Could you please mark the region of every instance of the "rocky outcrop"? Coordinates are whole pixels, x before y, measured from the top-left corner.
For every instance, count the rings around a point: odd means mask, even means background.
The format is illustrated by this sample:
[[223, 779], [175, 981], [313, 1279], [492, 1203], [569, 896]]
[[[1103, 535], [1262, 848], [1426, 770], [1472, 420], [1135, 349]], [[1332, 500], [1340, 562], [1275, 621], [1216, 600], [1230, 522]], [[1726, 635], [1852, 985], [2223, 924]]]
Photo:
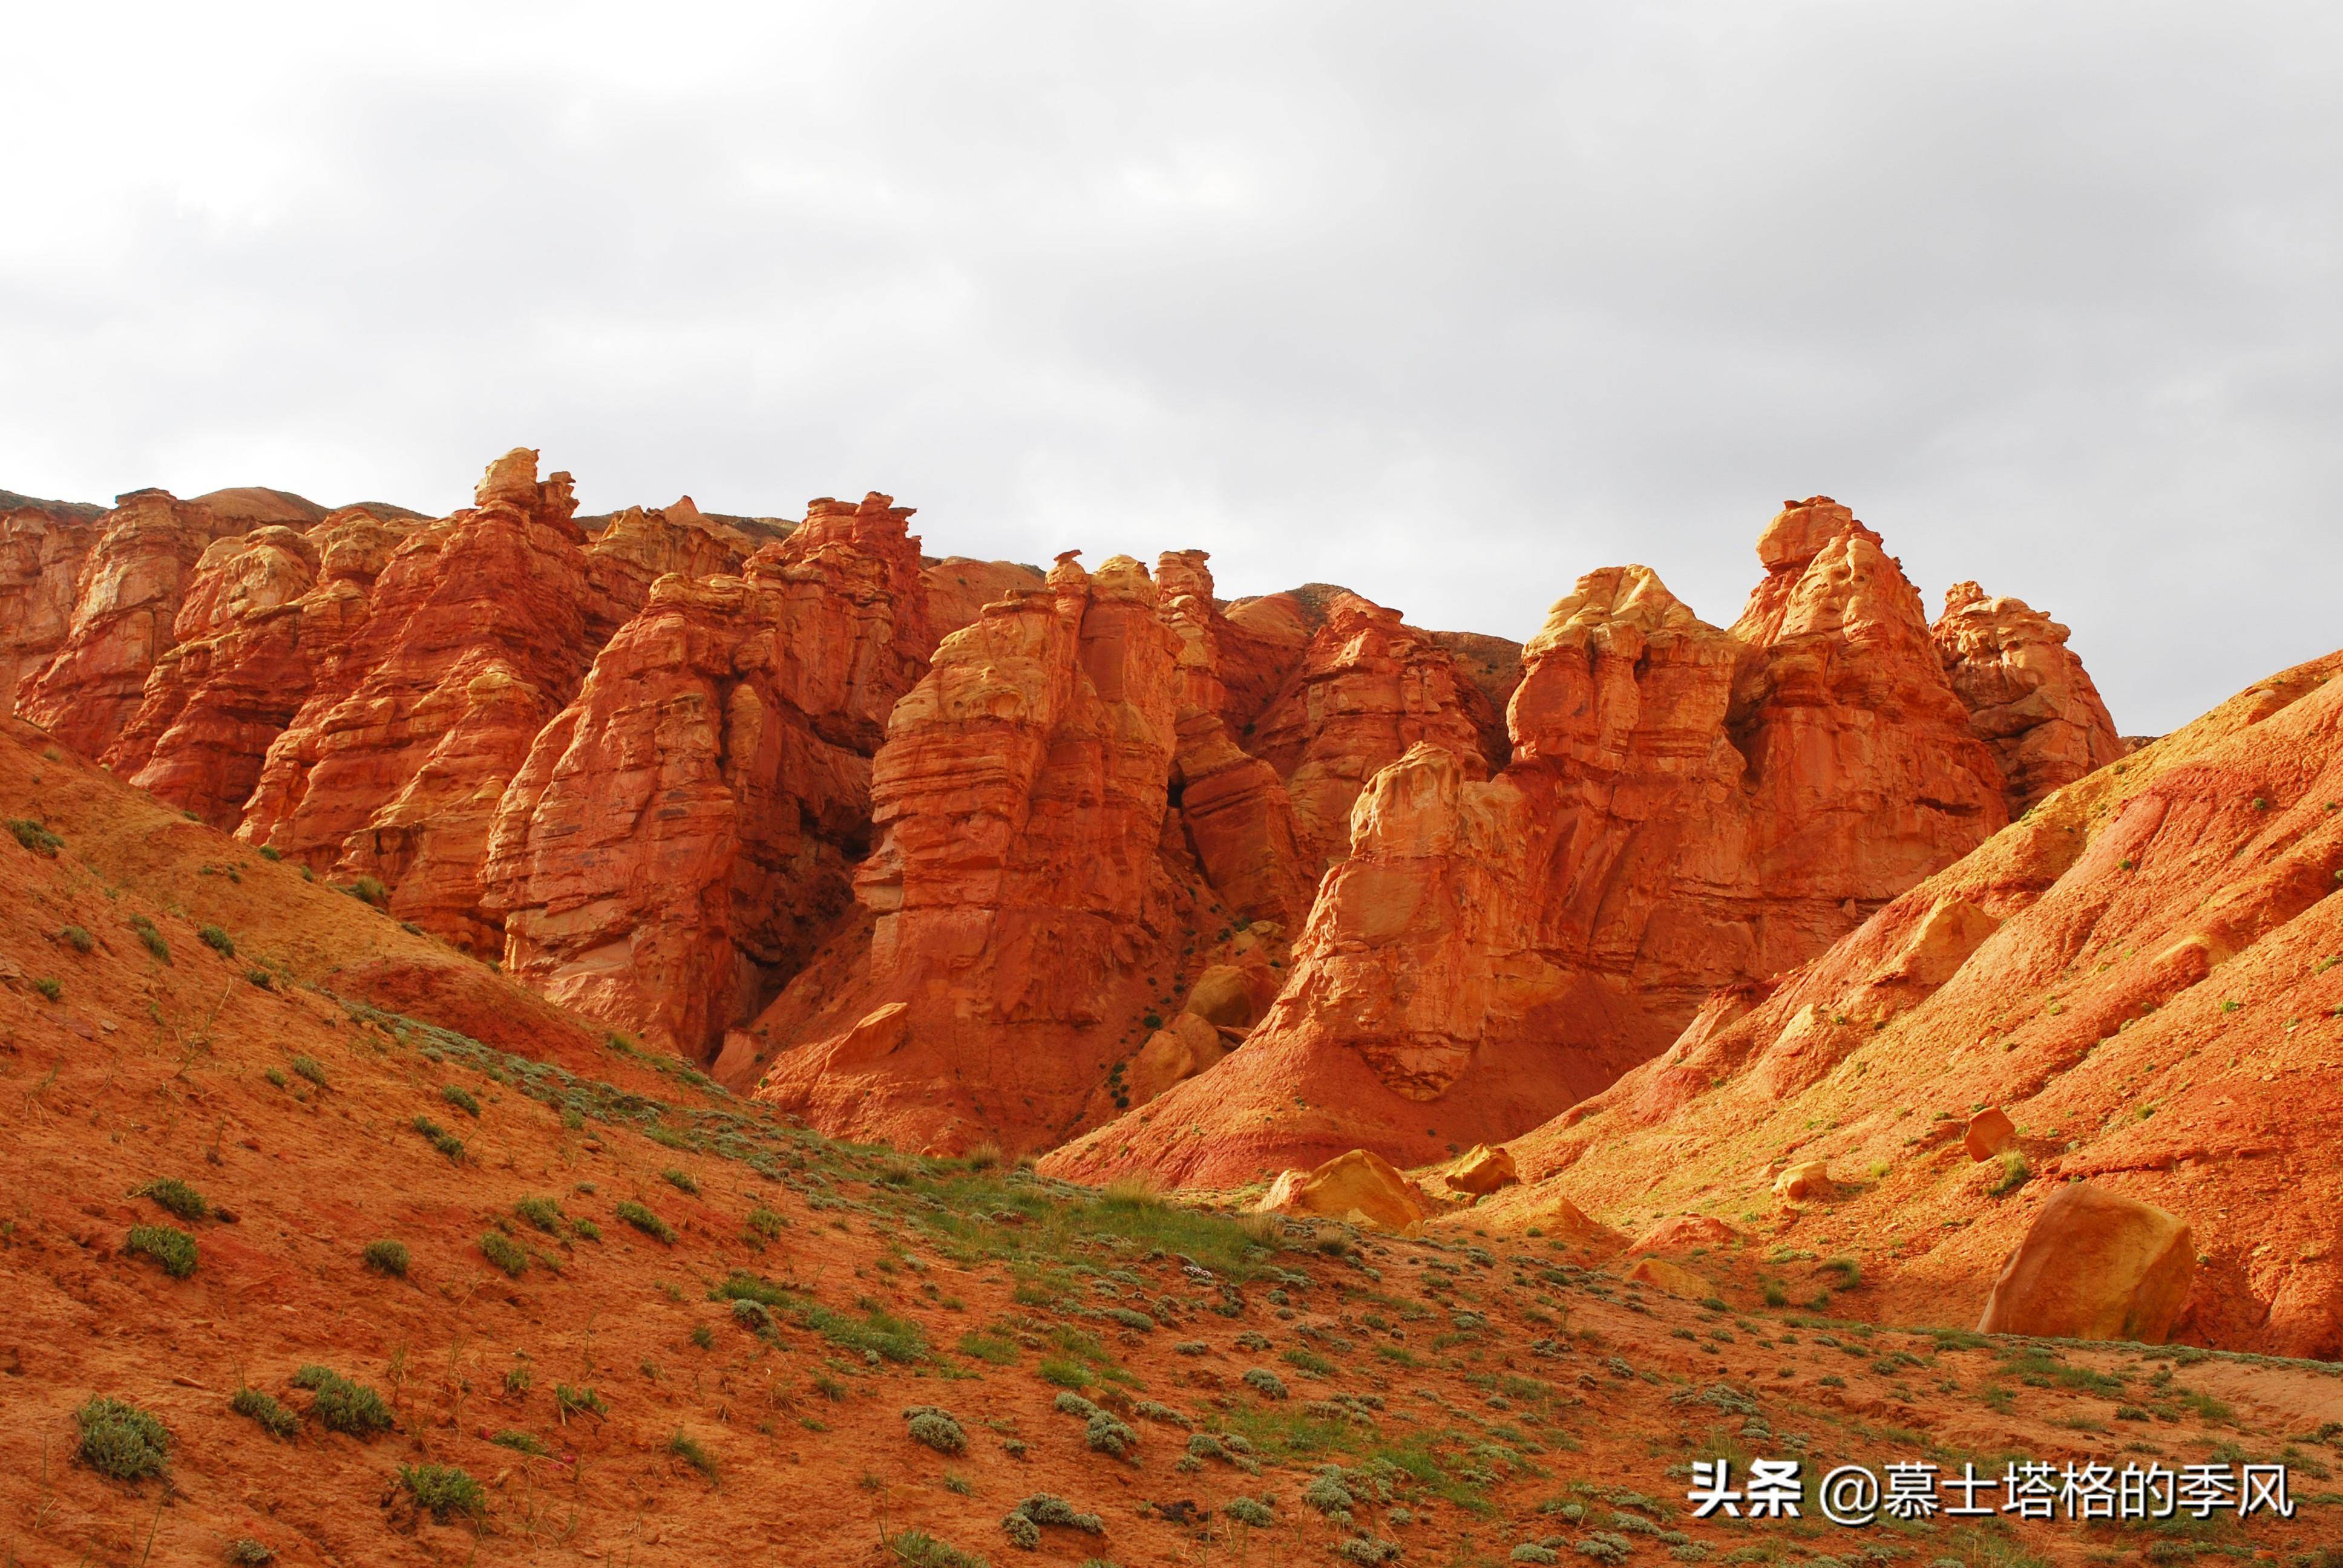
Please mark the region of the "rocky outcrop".
[[1349, 849], [1351, 809], [1373, 774], [1426, 741], [1453, 754], [1473, 778], [1486, 778], [1489, 769], [1487, 736], [1501, 728], [1493, 707], [1452, 656], [1391, 610], [1351, 593], [1335, 596], [1306, 648], [1301, 668], [1248, 731], [1248, 746], [1282, 778], [1312, 878]]
[[1421, 1222], [1430, 1211], [1421, 1193], [1391, 1163], [1371, 1151], [1352, 1150], [1308, 1171], [1289, 1170], [1281, 1173], [1254, 1208], [1256, 1212], [1313, 1215], [1403, 1231]]
[[975, 621], [987, 605], [1003, 600], [1019, 592], [1041, 590], [1046, 587], [1046, 576], [1039, 568], [1005, 561], [984, 561], [955, 557], [922, 564], [931, 629], [939, 639]]
[[[786, 992], [758, 1027], [771, 1046], [804, 1040], [773, 1063], [756, 1092], [831, 1130], [921, 1146], [957, 1147], [989, 1138], [1052, 1136], [1073, 1122], [1112, 1060], [1131, 1050], [1130, 1020], [1160, 991], [1147, 968], [1167, 959], [1174, 891], [1161, 860], [1181, 687], [1177, 638], [1157, 613], [1157, 587], [1139, 563], [1119, 556], [1089, 575], [1067, 554], [1050, 573], [1048, 590], [998, 602], [938, 646], [930, 671], [895, 708], [871, 777], [872, 819], [880, 841], [855, 878], [856, 897], [873, 918], [843, 987], [825, 977]], [[857, 1024], [887, 1005], [905, 1009], [887, 1050], [874, 1054], [857, 1042]]]
[[[1945, 676], [1916, 595], [1873, 532], [1820, 497], [1785, 508], [1760, 539], [1766, 575], [1732, 630], [1703, 624], [1644, 568], [1611, 568], [1584, 577], [1528, 647], [1510, 711], [1511, 763], [1486, 779], [1476, 746], [1451, 722], [1373, 778], [1349, 812], [1349, 855], [1329, 873], [1298, 946], [1293, 979], [1242, 1051], [1219, 1068], [1051, 1158], [1051, 1170], [1091, 1176], [1141, 1163], [1172, 1180], [1225, 1185], [1352, 1145], [1416, 1163], [1522, 1132], [1665, 1047], [1711, 994], [1800, 964], [1917, 880], [1982, 842], [2006, 820], [2000, 772]], [[1367, 649], [1404, 648], [1405, 628], [1368, 607], [1336, 607], [1312, 649], [1347, 630]], [[1391, 668], [1366, 656], [1320, 666]], [[1355, 733], [1330, 714], [1324, 734]]]
[[496, 920], [482, 909], [480, 874], [499, 799], [542, 729], [573, 698], [595, 651], [626, 610], [593, 576], [568, 474], [538, 480], [536, 453], [520, 448], [492, 464], [476, 490], [476, 506], [413, 530], [398, 545], [370, 591], [365, 619], [267, 751], [237, 835], [324, 873], [381, 882], [394, 914], [471, 950], [493, 955], [501, 946]]
[[[244, 522], [157, 488], [126, 493], [105, 518], [80, 574], [66, 636], [43, 668], [21, 679], [16, 690], [16, 711], [86, 756], [99, 757], [111, 746], [139, 708], [146, 681], [159, 657], [171, 648], [181, 601], [208, 546], [222, 535], [243, 532]], [[29, 594], [21, 602], [36, 608], [40, 596]]]
[[[2180, 1341], [2287, 1355], [2331, 1357], [2343, 1351], [2343, 1270], [2330, 1241], [2343, 1179], [2325, 1152], [2343, 1121], [2343, 1094], [2331, 1070], [2334, 1010], [2343, 1005], [2343, 654], [2263, 680], [2185, 729], [2056, 791], [1968, 856], [1916, 886], [1765, 994], [1709, 1013], [1660, 1056], [1511, 1145], [1536, 1191], [1558, 1191], [1596, 1216], [1680, 1209], [1773, 1211], [1782, 1244], [1863, 1255], [1865, 1309], [1890, 1322], [1962, 1322], [1976, 1312], [2042, 1200], [2080, 1180], [2168, 1213], [2205, 1219], [2193, 1241], [2203, 1260], [2170, 1331]], [[1843, 1182], [1826, 1208], [1778, 1210], [1770, 1191], [1789, 1166], [1813, 1161], [1869, 1177]], [[1241, 1065], [1258, 1040], [1196, 1087]], [[2252, 1216], [2244, 1228], [2211, 1224], [2221, 1214]]]
[[869, 849], [870, 763], [893, 706], [924, 671], [930, 643], [910, 511], [875, 493], [858, 505], [816, 500], [801, 528], [749, 558], [740, 575], [690, 575], [687, 560], [651, 588], [648, 606], [601, 650], [575, 700], [539, 732], [499, 805], [488, 849], [485, 909], [504, 922], [506, 970], [548, 996], [691, 1056], [709, 1056], [726, 1028], [749, 1021], [799, 970], [850, 901], [850, 869]]
[[67, 639], [85, 562], [102, 530], [97, 509], [12, 497], [0, 507], [0, 716], [13, 712], [19, 685], [46, 666]]
[[2069, 629], [2013, 598], [1988, 598], [1974, 581], [1953, 585], [1933, 633], [1953, 689], [1970, 710], [1972, 729], [1994, 749], [2007, 782], [2007, 803], [2013, 815], [2021, 812], [2051, 791], [2126, 755], [2131, 745], [2119, 737], [2091, 678], [2068, 646]]
[[1978, 1332], [2159, 1344], [2166, 1341], [2186, 1299], [2197, 1263], [2188, 1224], [2161, 1209], [2081, 1181], [2054, 1191], [1997, 1277], [1978, 1323]]
[[369, 508], [336, 512], [306, 531], [273, 523], [213, 543], [204, 553], [174, 627], [175, 645], [157, 658], [136, 713], [103, 761], [154, 794], [226, 830], [237, 826], [268, 749], [307, 700], [322, 669], [342, 658], [366, 618], [371, 588], [408, 528], [382, 520]]

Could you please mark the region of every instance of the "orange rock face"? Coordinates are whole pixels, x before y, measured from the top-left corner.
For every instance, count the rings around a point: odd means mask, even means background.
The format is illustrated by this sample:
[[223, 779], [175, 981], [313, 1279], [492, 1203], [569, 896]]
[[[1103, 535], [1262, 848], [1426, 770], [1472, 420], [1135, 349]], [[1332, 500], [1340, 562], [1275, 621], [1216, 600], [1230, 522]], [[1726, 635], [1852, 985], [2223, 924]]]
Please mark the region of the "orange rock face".
[[1962, 582], [1948, 589], [1945, 609], [1933, 632], [1952, 686], [1970, 710], [1972, 729], [1993, 749], [2007, 780], [2009, 809], [2016, 815], [2056, 789], [2122, 757], [2127, 750], [2088, 675], [2067, 646], [2068, 629], [2016, 598], [1986, 597], [1975, 582]]
[[377, 879], [390, 890], [390, 911], [470, 950], [493, 954], [500, 944], [496, 921], [481, 909], [480, 873], [499, 798], [540, 730], [575, 694], [594, 649], [628, 608], [598, 597], [567, 474], [538, 481], [535, 453], [519, 449], [493, 464], [476, 490], [477, 507], [417, 528], [400, 541], [372, 588], [363, 625], [325, 668], [287, 728], [270, 744], [237, 835], [324, 873]]
[[[872, 819], [880, 839], [855, 879], [856, 896], [871, 917], [867, 933], [850, 933], [851, 980], [838, 986], [822, 964], [777, 1002], [759, 1029], [772, 1044], [800, 1040], [766, 1073], [758, 1095], [835, 1129], [946, 1147], [1071, 1123], [1101, 1080], [1127, 1019], [1148, 1000], [1147, 963], [1166, 959], [1175, 895], [1160, 860], [1179, 698], [1178, 640], [1157, 613], [1157, 588], [1138, 562], [1118, 557], [1089, 575], [1068, 556], [1051, 572], [1048, 589], [995, 604], [938, 646], [931, 670], [895, 708], [871, 776]], [[892, 1044], [874, 1056], [853, 1031], [858, 1020], [890, 1004], [905, 1009]]]
[[[102, 530], [82, 565], [67, 635], [41, 669], [22, 678], [16, 689], [16, 711], [82, 753], [95, 758], [106, 750], [137, 710], [148, 674], [172, 643], [181, 601], [209, 544], [224, 534], [242, 531], [243, 524], [198, 503], [179, 501], [165, 491], [149, 489], [124, 495], [99, 525]], [[41, 592], [27, 592], [18, 602], [35, 612], [45, 602]], [[46, 540], [28, 548], [47, 553]], [[45, 634], [36, 627], [29, 629], [35, 639]]]
[[[1923, 876], [1976, 846], [2006, 820], [2001, 774], [1946, 677], [1916, 595], [1870, 529], [1820, 497], [1785, 508], [1760, 539], [1767, 574], [1731, 631], [1703, 624], [1644, 568], [1612, 568], [1585, 577], [1528, 647], [1510, 710], [1511, 763], [1489, 779], [1468, 736], [1419, 743], [1370, 782], [1351, 814], [1350, 854], [1328, 876], [1297, 949], [1294, 978], [1242, 1052], [1150, 1108], [1053, 1156], [1053, 1170], [1089, 1173], [1143, 1163], [1170, 1179], [1225, 1185], [1339, 1147], [1365, 1146], [1415, 1163], [1523, 1131], [1666, 1046], [1711, 992], [1799, 964]], [[1386, 649], [1394, 626], [1362, 610], [1342, 624]], [[1161, 1140], [1148, 1127], [1205, 1130]]]
[[486, 867], [487, 909], [504, 921], [506, 970], [545, 994], [692, 1056], [708, 1056], [726, 1027], [748, 1021], [802, 965], [850, 900], [849, 870], [869, 848], [870, 767], [890, 709], [924, 670], [930, 645], [917, 541], [905, 529], [910, 512], [874, 494], [859, 506], [817, 500], [802, 528], [750, 558], [740, 576], [666, 576], [650, 589], [649, 605], [602, 649], [576, 699], [540, 731], [498, 806]]
[[312, 691], [321, 669], [342, 656], [365, 621], [370, 589], [408, 527], [355, 508], [336, 513], [305, 531], [275, 523], [216, 540], [205, 551], [174, 626], [175, 645], [156, 660], [138, 709], [103, 759], [109, 769], [221, 829], [234, 829], [259, 778], [263, 757]]
[[0, 507], [0, 716], [13, 712], [19, 683], [45, 667], [66, 640], [86, 558], [102, 531], [97, 508], [60, 503], [34, 503]]
[[[1753, 1005], [1721, 1012], [1658, 1058], [1513, 1145], [1527, 1177], [1609, 1220], [1624, 1206], [1760, 1208], [1785, 1165], [1811, 1161], [1883, 1174], [1828, 1206], [1831, 1250], [1865, 1250], [1866, 1310], [1890, 1321], [1967, 1321], [2045, 1198], [2077, 1178], [2177, 1216], [2251, 1216], [2249, 1225], [2200, 1228], [2195, 1244], [2205, 1255], [2172, 1331], [2182, 1341], [2308, 1357], [2343, 1352], [2343, 1271], [2328, 1246], [2343, 1178], [2325, 1151], [2343, 1109], [2330, 1062], [2343, 1038], [2343, 654], [2263, 681], [2193, 724], [2044, 799], [2026, 819], [1896, 900]], [[1976, 1162], [1965, 1130], [1972, 1106], [1997, 1109], [1987, 1130], [2002, 1158]], [[1818, 1221], [1782, 1215], [1784, 1242], [1825, 1250], [1799, 1237]], [[1749, 1148], [1781, 1150], [1775, 1163], [1751, 1171]]]
[[1420, 743], [1429, 742], [1454, 755], [1473, 778], [1486, 778], [1489, 768], [1487, 739], [1500, 729], [1496, 710], [1455, 659], [1423, 633], [1404, 625], [1399, 613], [1345, 592], [1334, 598], [1303, 655], [1302, 666], [1251, 729], [1250, 748], [1282, 777], [1312, 876], [1349, 851], [1351, 809], [1373, 775]]

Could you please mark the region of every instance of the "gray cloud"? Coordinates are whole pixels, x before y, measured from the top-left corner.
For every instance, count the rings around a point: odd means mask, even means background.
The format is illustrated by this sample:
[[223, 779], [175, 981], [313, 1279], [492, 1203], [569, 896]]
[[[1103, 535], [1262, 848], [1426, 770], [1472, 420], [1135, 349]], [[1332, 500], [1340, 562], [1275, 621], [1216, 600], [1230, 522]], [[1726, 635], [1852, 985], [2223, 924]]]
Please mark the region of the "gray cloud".
[[2343, 20], [2314, 5], [1125, 6], [1083, 4], [694, 12], [467, 8], [391, 25], [287, 9], [226, 24], [165, 10], [7, 22], [15, 57], [43, 61], [0, 147], [11, 232], [0, 237], [0, 486], [76, 497], [256, 482], [438, 509], [458, 503], [486, 457], [521, 442], [577, 474], [589, 508], [673, 498], [759, 513], [878, 487], [917, 507], [931, 551], [1029, 558], [1203, 546], [1227, 593], [1339, 579], [1433, 624], [1527, 636], [1578, 573], [1622, 558], [1647, 562], [1710, 619], [1730, 619], [1757, 569], [1749, 544], [1781, 498], [1827, 490], [1881, 529], [1929, 597], [1967, 576], [2058, 614], [2127, 730], [2167, 729], [2258, 676], [2333, 647], [2343, 397]]

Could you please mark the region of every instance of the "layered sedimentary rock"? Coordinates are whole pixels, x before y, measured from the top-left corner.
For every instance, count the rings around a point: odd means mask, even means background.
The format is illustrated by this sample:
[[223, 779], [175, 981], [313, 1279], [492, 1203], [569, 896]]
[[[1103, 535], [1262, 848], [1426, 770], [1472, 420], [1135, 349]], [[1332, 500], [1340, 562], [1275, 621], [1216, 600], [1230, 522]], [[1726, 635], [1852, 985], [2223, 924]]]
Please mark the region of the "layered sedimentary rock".
[[1342, 592], [1329, 604], [1294, 676], [1249, 729], [1248, 746], [1283, 779], [1312, 875], [1347, 852], [1352, 806], [1374, 773], [1423, 741], [1449, 750], [1478, 778], [1490, 769], [1485, 738], [1499, 728], [1495, 709], [1449, 653], [1402, 619], [1401, 613]]
[[578, 526], [568, 475], [538, 480], [535, 452], [518, 448], [492, 465], [476, 490], [476, 506], [417, 528], [400, 542], [373, 586], [364, 622], [268, 749], [237, 835], [324, 872], [382, 883], [394, 913], [471, 950], [494, 953], [499, 945], [496, 921], [480, 908], [480, 873], [498, 800], [542, 728], [572, 699], [596, 648], [634, 607], [614, 598], [639, 577], [622, 568], [598, 581]]
[[[2343, 1127], [2343, 1095], [2334, 1072], [2343, 980], [2343, 654], [2263, 681], [2191, 725], [2056, 792], [1967, 857], [1918, 884], [1765, 994], [1704, 1016], [1670, 1050], [1513, 1145], [1525, 1175], [1608, 1221], [1682, 1210], [1725, 1214], [1770, 1211], [1783, 1244], [1863, 1257], [1867, 1312], [1892, 1321], [1975, 1322], [1996, 1273], [2053, 1201], [2080, 1179], [2187, 1222], [2202, 1257], [2171, 1332], [2184, 1342], [2323, 1358], [2343, 1352], [2343, 1269], [2331, 1242], [2343, 1178], [2328, 1151]], [[2147, 1269], [2118, 1250], [2087, 1271], [2034, 1266], [2005, 1293], [2007, 1311], [2064, 1278], [2091, 1320], [2111, 1301], [2129, 1311]], [[1867, 1175], [1804, 1212], [1776, 1207], [1772, 1189], [1789, 1171], [1812, 1163]]]
[[1176, 895], [1160, 859], [1180, 692], [1177, 638], [1157, 614], [1157, 587], [1138, 562], [1117, 557], [1089, 575], [1068, 554], [1050, 573], [1048, 588], [995, 603], [938, 646], [930, 672], [896, 706], [872, 773], [872, 819], [880, 841], [856, 876], [856, 895], [872, 920], [842, 987], [818, 963], [761, 1023], [774, 1044], [804, 1040], [767, 1071], [758, 1093], [836, 1129], [950, 1147], [1008, 1131], [1061, 1128], [1075, 1117], [1151, 990], [1145, 966], [1165, 957]]
[[1052, 1157], [1055, 1169], [1089, 1174], [1141, 1164], [1175, 1181], [1228, 1183], [1355, 1145], [1415, 1162], [1521, 1132], [1664, 1047], [1713, 990], [1769, 975], [1805, 960], [1920, 878], [1977, 845], [2006, 820], [2001, 775], [1946, 678], [1916, 595], [1870, 529], [1819, 497], [1785, 508], [1760, 539], [1767, 574], [1731, 631], [1703, 624], [1644, 568], [1612, 568], [1585, 577], [1529, 646], [1509, 715], [1512, 762], [1489, 779], [1468, 737], [1422, 741], [1370, 782], [1350, 816], [1350, 855], [1330, 872], [1296, 950], [1295, 976], [1242, 1051], [1216, 1069]]
[[651, 588], [648, 605], [599, 653], [577, 698], [540, 732], [499, 805], [485, 875], [488, 910], [504, 920], [506, 970], [547, 995], [690, 1055], [709, 1055], [727, 1026], [747, 1021], [799, 967], [850, 901], [849, 871], [869, 847], [870, 761], [896, 701], [923, 672], [931, 644], [910, 511], [875, 493], [858, 505], [818, 499], [801, 528], [750, 557], [739, 575], [667, 575]]
[[14, 711], [18, 685], [47, 665], [66, 640], [86, 560], [101, 532], [98, 508], [12, 497], [0, 507], [0, 716]]
[[175, 646], [158, 658], [136, 713], [102, 759], [137, 785], [225, 829], [235, 829], [259, 778], [263, 758], [313, 689], [320, 670], [343, 658], [366, 618], [371, 588], [409, 528], [383, 520], [369, 508], [337, 511], [306, 531], [274, 524], [214, 541], [201, 558], [174, 627]]
[[1972, 728], [1994, 750], [2007, 781], [2009, 807], [2015, 815], [2054, 790], [2126, 755], [2131, 747], [2117, 733], [2093, 682], [2067, 644], [2069, 630], [2016, 598], [1988, 598], [1974, 581], [1951, 587], [1933, 633], [1951, 684], [1970, 710]]
[[85, 755], [98, 757], [111, 745], [139, 708], [146, 680], [159, 656], [171, 647], [181, 600], [208, 545], [224, 534], [242, 532], [245, 522], [157, 488], [126, 493], [100, 524], [102, 530], [82, 566], [66, 637], [41, 668], [22, 678], [16, 690], [16, 711]]

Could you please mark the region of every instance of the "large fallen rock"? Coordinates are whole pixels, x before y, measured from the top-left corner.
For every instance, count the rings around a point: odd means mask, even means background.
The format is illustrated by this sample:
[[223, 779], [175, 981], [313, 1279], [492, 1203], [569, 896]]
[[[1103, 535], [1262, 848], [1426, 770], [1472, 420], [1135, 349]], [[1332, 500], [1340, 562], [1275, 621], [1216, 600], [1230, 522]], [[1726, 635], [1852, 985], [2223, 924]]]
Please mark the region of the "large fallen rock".
[[1518, 1184], [1520, 1178], [1513, 1155], [1503, 1148], [1478, 1144], [1459, 1159], [1443, 1175], [1447, 1185], [1455, 1191], [1483, 1196], [1507, 1186]]
[[1825, 1161], [1807, 1161], [1792, 1164], [1776, 1178], [1774, 1190], [1776, 1195], [1794, 1202], [1804, 1201], [1828, 1193], [1833, 1186]]
[[2012, 1145], [2017, 1136], [2015, 1125], [2006, 1112], [1997, 1107], [1991, 1107], [1972, 1116], [1965, 1127], [1964, 1146], [1973, 1161], [1981, 1161], [1992, 1159]]
[[1401, 1231], [1423, 1221], [1427, 1210], [1414, 1189], [1393, 1165], [1372, 1151], [1353, 1149], [1308, 1171], [1292, 1170], [1282, 1172], [1256, 1206], [1256, 1211], [1322, 1215]]
[[2050, 1199], [2001, 1270], [1978, 1323], [1978, 1332], [2047, 1337], [2164, 1342], [2187, 1295], [2197, 1261], [2188, 1225], [2174, 1214], [2085, 1181], [2064, 1186]]

